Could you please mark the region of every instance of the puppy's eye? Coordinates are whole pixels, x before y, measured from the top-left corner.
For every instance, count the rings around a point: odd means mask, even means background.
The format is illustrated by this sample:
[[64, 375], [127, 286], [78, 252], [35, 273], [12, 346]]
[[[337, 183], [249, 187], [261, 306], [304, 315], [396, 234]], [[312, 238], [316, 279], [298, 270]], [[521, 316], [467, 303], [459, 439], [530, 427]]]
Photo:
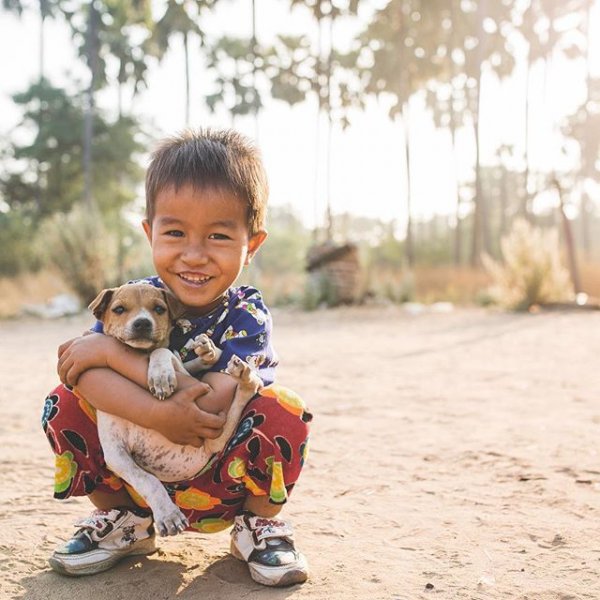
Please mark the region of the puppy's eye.
[[122, 306], [117, 306], [112, 309], [112, 310], [115, 314], [120, 315], [124, 313], [125, 312], [125, 308]]
[[164, 314], [166, 312], [166, 308], [160, 305], [157, 305], [155, 308], [155, 312], [160, 315]]

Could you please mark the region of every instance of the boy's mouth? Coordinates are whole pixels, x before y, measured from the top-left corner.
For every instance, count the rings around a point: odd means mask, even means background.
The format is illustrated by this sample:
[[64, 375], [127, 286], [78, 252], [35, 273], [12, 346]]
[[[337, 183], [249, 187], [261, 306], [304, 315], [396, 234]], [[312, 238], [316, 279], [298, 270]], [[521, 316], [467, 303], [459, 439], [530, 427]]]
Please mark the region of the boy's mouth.
[[212, 277], [207, 275], [203, 275], [190, 273], [178, 273], [178, 277], [188, 284], [196, 285], [200, 286], [206, 284]]

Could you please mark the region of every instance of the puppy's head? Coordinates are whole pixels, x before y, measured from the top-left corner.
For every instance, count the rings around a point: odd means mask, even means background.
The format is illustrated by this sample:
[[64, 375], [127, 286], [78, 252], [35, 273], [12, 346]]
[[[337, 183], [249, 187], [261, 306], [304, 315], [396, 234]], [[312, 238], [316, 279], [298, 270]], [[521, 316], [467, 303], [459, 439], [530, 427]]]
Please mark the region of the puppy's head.
[[182, 308], [177, 299], [169, 292], [144, 283], [126, 284], [121, 287], [103, 290], [89, 306], [95, 317], [103, 323], [104, 333], [113, 337], [132, 347], [145, 350], [151, 350], [168, 345], [169, 335], [172, 328], [172, 321], [181, 314]]

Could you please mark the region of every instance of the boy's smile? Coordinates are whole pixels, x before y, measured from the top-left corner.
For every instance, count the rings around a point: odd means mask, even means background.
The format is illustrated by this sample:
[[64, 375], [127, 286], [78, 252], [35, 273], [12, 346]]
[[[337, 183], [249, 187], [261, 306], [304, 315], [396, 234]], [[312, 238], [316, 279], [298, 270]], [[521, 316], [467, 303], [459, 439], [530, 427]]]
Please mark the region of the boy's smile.
[[157, 194], [153, 222], [144, 221], [143, 226], [152, 248], [153, 261], [158, 274], [164, 283], [185, 306], [189, 316], [205, 314], [219, 304], [224, 293], [234, 282], [242, 270], [266, 238], [266, 232], [261, 231], [252, 236], [249, 235], [245, 203], [227, 190], [211, 188], [197, 189], [190, 185], [186, 185], [177, 190], [172, 186]]

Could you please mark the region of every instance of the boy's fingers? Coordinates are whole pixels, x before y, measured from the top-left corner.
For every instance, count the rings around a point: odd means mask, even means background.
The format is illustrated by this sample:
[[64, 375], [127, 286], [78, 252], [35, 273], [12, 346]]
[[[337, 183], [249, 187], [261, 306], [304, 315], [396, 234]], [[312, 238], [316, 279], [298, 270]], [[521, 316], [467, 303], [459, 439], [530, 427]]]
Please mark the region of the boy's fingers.
[[197, 382], [197, 383], [184, 389], [181, 393], [183, 397], [187, 400], [192, 401], [199, 397], [203, 396], [210, 390], [210, 386], [206, 384], [201, 382]]
[[199, 413], [199, 417], [202, 421], [202, 425], [206, 428], [215, 429], [222, 429], [225, 422], [225, 417], [221, 415], [217, 415], [202, 410], [198, 408]]
[[59, 358], [63, 355], [63, 354], [70, 346], [76, 338], [73, 338], [59, 345], [57, 353]]
[[68, 366], [67, 361], [65, 357], [61, 357], [58, 362], [57, 367], [57, 372], [61, 380], [64, 384], [66, 374], [68, 371]]

